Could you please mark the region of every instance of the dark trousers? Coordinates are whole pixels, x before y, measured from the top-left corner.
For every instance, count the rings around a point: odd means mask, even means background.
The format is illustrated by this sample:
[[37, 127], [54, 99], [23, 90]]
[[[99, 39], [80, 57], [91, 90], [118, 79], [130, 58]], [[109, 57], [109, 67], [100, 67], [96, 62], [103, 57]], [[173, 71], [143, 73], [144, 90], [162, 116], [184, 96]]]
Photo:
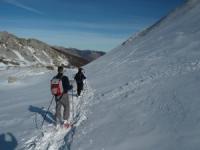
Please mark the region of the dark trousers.
[[79, 97], [81, 93], [81, 92], [83, 89], [83, 82], [78, 83], [77, 81], [77, 93]]
[[56, 115], [55, 113], [56, 117], [56, 120], [61, 121], [62, 121], [61, 114], [61, 109], [62, 105], [64, 107], [63, 116], [63, 120], [68, 120], [70, 111], [69, 98], [68, 94], [66, 93], [64, 94], [63, 95], [59, 101], [59, 98], [61, 97], [57, 97], [56, 104]]

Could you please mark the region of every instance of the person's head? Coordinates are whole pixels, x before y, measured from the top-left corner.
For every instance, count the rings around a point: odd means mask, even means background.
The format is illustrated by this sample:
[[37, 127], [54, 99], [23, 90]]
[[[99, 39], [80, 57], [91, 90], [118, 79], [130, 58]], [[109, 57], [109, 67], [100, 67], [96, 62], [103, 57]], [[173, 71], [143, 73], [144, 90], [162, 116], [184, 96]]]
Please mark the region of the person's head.
[[62, 66], [58, 66], [58, 71], [57, 69], [58, 73], [63, 73], [64, 68]]
[[82, 72], [83, 69], [82, 68], [78, 68], [78, 72]]

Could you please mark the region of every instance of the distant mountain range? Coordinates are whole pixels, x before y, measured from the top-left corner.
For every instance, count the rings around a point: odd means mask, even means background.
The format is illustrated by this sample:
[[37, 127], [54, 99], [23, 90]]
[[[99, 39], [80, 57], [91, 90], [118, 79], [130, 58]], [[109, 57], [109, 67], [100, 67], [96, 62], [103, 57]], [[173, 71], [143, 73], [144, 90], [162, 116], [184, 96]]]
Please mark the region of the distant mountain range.
[[101, 51], [87, 50], [79, 50], [75, 48], [71, 48], [57, 47], [56, 48], [55, 46], [51, 48], [58, 49], [63, 52], [73, 55], [75, 55], [79, 57], [81, 57], [89, 61], [89, 62], [94, 60], [105, 54], [106, 53]]
[[0, 32], [0, 66], [31, 66], [35, 65], [48, 66], [57, 66], [62, 64], [66, 66], [67, 67], [79, 67], [85, 65], [90, 62], [105, 54], [104, 52], [86, 50], [86, 51], [73, 48], [67, 48], [51, 46], [43, 42], [36, 39], [29, 39], [19, 38], [16, 36], [7, 32]]

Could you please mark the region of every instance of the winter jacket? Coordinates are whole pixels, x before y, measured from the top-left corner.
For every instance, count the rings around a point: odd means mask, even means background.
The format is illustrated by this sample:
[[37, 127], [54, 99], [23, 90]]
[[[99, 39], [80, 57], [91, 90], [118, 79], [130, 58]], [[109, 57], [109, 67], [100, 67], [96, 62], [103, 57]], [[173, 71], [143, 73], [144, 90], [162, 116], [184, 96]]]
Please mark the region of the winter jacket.
[[83, 80], [86, 79], [86, 78], [82, 72], [78, 72], [75, 76], [74, 79], [75, 79], [77, 83], [83, 83]]
[[62, 74], [63, 73], [58, 73], [54, 78], [58, 79], [62, 79], [62, 82], [64, 93], [66, 93], [73, 88], [73, 87], [74, 86], [70, 85], [68, 77]]

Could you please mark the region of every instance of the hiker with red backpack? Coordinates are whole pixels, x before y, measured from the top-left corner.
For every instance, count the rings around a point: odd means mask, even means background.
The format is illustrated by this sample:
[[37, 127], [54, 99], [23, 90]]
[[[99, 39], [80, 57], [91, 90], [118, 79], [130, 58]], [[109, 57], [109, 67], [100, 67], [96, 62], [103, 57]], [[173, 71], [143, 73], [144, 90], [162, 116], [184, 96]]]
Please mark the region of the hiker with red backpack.
[[76, 80], [77, 86], [77, 96], [80, 96], [82, 89], [83, 91], [83, 84], [84, 86], [83, 81], [83, 80], [87, 79], [86, 78], [82, 71], [84, 69], [80, 68], [78, 70], [78, 74], [77, 72], [74, 78]]
[[[68, 128], [70, 125], [69, 119], [70, 107], [69, 100], [68, 91], [72, 89], [73, 87], [74, 86], [70, 85], [69, 80], [67, 76], [63, 75], [64, 68], [61, 66], [59, 66], [58, 69], [58, 73], [51, 81], [51, 91], [54, 96], [55, 96], [56, 104], [56, 112], [55, 117], [56, 115], [56, 121], [57, 125], [59, 125], [63, 124], [64, 127]], [[61, 117], [61, 109], [62, 105], [64, 107], [63, 116], [63, 120]]]

